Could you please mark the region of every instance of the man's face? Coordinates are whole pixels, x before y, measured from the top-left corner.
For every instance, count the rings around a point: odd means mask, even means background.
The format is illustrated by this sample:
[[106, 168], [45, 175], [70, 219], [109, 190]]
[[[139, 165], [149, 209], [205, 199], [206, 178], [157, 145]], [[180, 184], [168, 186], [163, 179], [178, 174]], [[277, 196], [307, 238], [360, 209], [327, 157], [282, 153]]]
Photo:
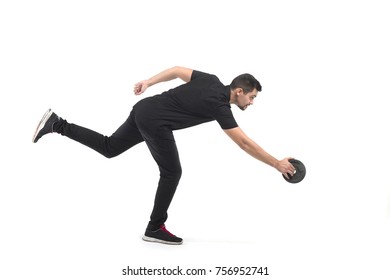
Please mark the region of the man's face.
[[237, 98], [237, 106], [242, 110], [246, 110], [248, 106], [253, 105], [254, 101], [254, 100], [257, 96], [258, 92], [256, 89], [252, 89], [254, 90], [250, 92], [246, 94], [245, 95], [242, 91]]

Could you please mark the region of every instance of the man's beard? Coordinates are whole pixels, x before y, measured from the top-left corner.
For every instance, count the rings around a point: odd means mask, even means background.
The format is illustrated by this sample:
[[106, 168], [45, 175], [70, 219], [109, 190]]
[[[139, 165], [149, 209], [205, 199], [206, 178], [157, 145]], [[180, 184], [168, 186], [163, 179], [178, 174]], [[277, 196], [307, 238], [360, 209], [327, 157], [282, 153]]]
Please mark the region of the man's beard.
[[242, 111], [246, 110], [249, 105], [244, 105], [246, 106], [238, 106]]

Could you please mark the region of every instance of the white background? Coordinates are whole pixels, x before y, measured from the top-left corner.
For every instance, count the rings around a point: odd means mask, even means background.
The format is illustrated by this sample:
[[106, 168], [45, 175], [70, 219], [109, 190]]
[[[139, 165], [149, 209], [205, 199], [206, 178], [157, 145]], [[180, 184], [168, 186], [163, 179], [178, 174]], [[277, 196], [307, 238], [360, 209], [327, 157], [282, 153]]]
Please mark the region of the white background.
[[[125, 267], [172, 268], [203, 268], [214, 271], [203, 277], [181, 277], [192, 279], [239, 279], [243, 277], [215, 276], [215, 266], [267, 266], [270, 276], [244, 276], [250, 279], [389, 279], [390, 191], [388, 180], [388, 124], [389, 64], [389, 10], [384, 1], [178, 1], [2, 1], [0, 5], [1, 174], [0, 205], [0, 279], [150, 279], [146, 277], [121, 276]], [[35, 144], [31, 143], [32, 134], [43, 113], [49, 108], [68, 120], [109, 135], [125, 120], [134, 104], [141, 99], [178, 85], [179, 81], [156, 85], [138, 98], [131, 93], [134, 84], [174, 65], [180, 65], [215, 74], [227, 85], [238, 74], [249, 72], [260, 80], [264, 90], [246, 112], [233, 108], [238, 123], [249, 136], [278, 159], [290, 156], [303, 160], [308, 170], [305, 180], [295, 185], [286, 183], [277, 171], [249, 157], [227, 138], [215, 122], [184, 130], [175, 133], [183, 168], [183, 177], [169, 211], [168, 229], [185, 239], [183, 246], [167, 246], [143, 242], [141, 238], [149, 218], [158, 178], [158, 170], [145, 145], [141, 144], [120, 156], [109, 160], [75, 142], [58, 135], [48, 135]]]

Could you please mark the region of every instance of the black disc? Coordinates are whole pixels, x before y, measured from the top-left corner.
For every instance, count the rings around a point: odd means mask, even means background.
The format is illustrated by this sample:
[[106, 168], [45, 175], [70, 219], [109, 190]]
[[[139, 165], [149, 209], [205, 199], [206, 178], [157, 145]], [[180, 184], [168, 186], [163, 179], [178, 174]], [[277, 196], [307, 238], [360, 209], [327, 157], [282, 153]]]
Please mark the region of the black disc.
[[304, 178], [306, 173], [306, 169], [304, 164], [300, 161], [296, 159], [290, 159], [289, 162], [293, 165], [296, 170], [296, 171], [293, 176], [292, 176], [288, 174], [289, 179], [288, 177], [287, 179], [284, 175], [282, 175], [285, 180], [290, 183], [296, 183], [301, 182]]

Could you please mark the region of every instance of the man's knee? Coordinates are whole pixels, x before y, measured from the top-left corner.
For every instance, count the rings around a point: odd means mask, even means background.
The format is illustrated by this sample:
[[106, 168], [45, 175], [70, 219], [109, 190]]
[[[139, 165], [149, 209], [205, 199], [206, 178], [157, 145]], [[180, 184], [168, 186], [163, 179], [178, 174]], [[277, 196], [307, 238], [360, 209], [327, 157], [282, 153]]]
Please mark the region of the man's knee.
[[109, 159], [117, 156], [124, 152], [128, 148], [123, 145], [119, 145], [114, 143], [118, 141], [113, 141], [112, 137], [104, 136], [104, 140], [102, 149], [101, 150], [101, 154], [105, 157]]
[[102, 154], [104, 155], [103, 156], [107, 158], [108, 159], [110, 159], [116, 157], [117, 155], [106, 152]]
[[160, 176], [170, 180], [173, 181], [179, 181], [182, 175], [182, 170], [181, 166], [178, 166], [169, 170], [162, 169], [160, 173]]
[[178, 169], [177, 169], [174, 175], [177, 181], [179, 181], [182, 175], [182, 171], [181, 167]]

